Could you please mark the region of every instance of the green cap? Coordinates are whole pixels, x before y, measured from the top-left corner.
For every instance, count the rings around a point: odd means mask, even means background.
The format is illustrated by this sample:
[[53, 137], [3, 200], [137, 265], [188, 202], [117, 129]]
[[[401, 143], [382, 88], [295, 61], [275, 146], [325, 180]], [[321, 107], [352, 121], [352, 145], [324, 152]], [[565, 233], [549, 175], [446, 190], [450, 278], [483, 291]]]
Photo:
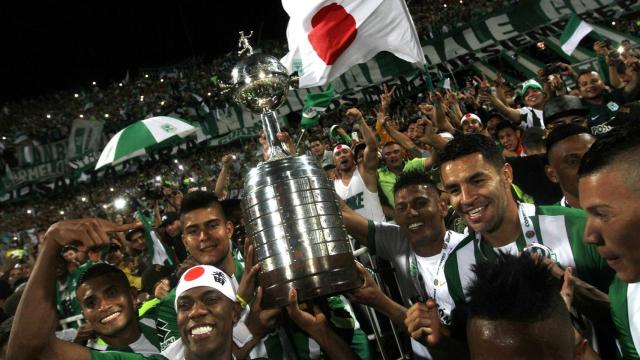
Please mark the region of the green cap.
[[523, 85], [521, 92], [521, 96], [524, 97], [529, 89], [536, 89], [544, 93], [544, 89], [536, 80], [532, 79], [531, 79], [524, 82]]

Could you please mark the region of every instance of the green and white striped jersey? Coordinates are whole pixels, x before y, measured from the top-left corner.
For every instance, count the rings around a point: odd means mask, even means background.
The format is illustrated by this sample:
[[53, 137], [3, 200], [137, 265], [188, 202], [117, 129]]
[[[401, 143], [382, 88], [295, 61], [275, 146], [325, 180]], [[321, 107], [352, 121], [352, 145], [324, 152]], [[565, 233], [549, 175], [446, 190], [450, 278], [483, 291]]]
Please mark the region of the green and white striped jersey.
[[[600, 256], [593, 245], [583, 243], [582, 239], [586, 222], [586, 214], [583, 210], [554, 206], [543, 206], [537, 207], [525, 204], [523, 208], [533, 227], [531, 233], [527, 232], [527, 237], [536, 237], [538, 242], [552, 250], [552, 256], [557, 263], [564, 267], [570, 266], [574, 268], [578, 277], [606, 292], [612, 280], [614, 273]], [[486, 241], [479, 241], [475, 233], [471, 230], [469, 235], [457, 246], [449, 256], [445, 264], [445, 275], [449, 292], [454, 301], [456, 307], [466, 303], [466, 291], [475, 277], [472, 270], [473, 265], [482, 261], [494, 261], [497, 257], [497, 250], [514, 254], [521, 251], [526, 247], [528, 242], [525, 238], [525, 234], [521, 233], [515, 242], [497, 249], [492, 248]]]
[[617, 336], [623, 355], [624, 359], [640, 359], [640, 283], [625, 283], [616, 276], [609, 289], [609, 296], [612, 318], [616, 328]]
[[126, 352], [114, 351], [101, 351], [91, 350], [91, 356], [92, 360], [174, 360], [172, 359], [168, 359], [163, 356], [158, 354], [154, 355], [144, 356], [140, 354]]
[[124, 347], [112, 347], [99, 338], [95, 341], [91, 341], [86, 345], [91, 349], [108, 352], [113, 351], [117, 352], [134, 353], [147, 356], [160, 354], [160, 342], [156, 330], [156, 315], [152, 308], [139, 318], [139, 326], [141, 331], [141, 335], [135, 342]]

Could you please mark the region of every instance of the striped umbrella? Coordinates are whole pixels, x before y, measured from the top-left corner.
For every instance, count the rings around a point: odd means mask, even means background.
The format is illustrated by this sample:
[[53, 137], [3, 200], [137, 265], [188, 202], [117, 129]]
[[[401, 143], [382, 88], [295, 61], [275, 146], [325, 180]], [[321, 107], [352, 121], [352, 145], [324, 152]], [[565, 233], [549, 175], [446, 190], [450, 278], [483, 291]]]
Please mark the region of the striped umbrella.
[[128, 126], [116, 134], [107, 144], [101, 154], [95, 168], [96, 170], [108, 164], [114, 165], [129, 159], [146, 154], [146, 149], [153, 146], [162, 143], [170, 144], [194, 133], [198, 129], [184, 121], [164, 116], [160, 116], [142, 120]]

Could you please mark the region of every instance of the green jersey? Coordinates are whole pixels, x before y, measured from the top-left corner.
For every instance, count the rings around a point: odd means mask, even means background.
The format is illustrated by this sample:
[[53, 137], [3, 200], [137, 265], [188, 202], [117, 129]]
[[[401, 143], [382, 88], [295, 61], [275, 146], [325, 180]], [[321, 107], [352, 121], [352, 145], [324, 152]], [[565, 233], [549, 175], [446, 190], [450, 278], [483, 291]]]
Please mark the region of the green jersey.
[[[383, 192], [392, 207], [394, 207], [394, 194], [393, 189], [395, 184], [397, 180], [397, 175], [385, 166], [377, 170], [378, 177], [378, 181]], [[416, 158], [406, 162], [403, 169], [404, 172], [414, 170], [424, 170], [425, 166], [424, 167], [425, 159], [423, 158]]]
[[144, 313], [138, 320], [138, 324], [141, 331], [140, 337], [133, 343], [123, 347], [114, 347], [107, 344], [101, 339], [99, 338], [95, 341], [90, 341], [86, 346], [90, 348], [101, 351], [112, 352], [110, 351], [129, 353], [134, 353], [145, 356], [156, 355], [160, 353], [160, 342], [156, 330], [156, 321], [157, 315], [155, 309], [151, 308]]
[[640, 359], [640, 283], [625, 283], [616, 276], [613, 281], [609, 289], [609, 296], [612, 318], [616, 328], [618, 341], [622, 351], [624, 359]]
[[98, 351], [92, 350], [91, 353], [92, 360], [175, 360], [173, 359], [168, 359], [163, 356], [158, 354], [154, 355], [144, 356], [140, 354], [123, 352], [115, 351]]
[[538, 207], [528, 204], [521, 204], [519, 210], [521, 217], [521, 223], [526, 222], [528, 227], [522, 226], [524, 231], [518, 237], [515, 242], [499, 248], [494, 248], [472, 231], [453, 251], [449, 256], [445, 264], [445, 275], [449, 291], [457, 308], [466, 302], [466, 291], [475, 277], [472, 270], [473, 265], [482, 261], [494, 261], [497, 256], [497, 251], [516, 254], [528, 246], [534, 237], [538, 243], [549, 248], [552, 252], [551, 257], [559, 264], [564, 267], [570, 266], [576, 270], [577, 276], [605, 292], [612, 280], [613, 272], [597, 252], [595, 246], [583, 243], [582, 239], [586, 222], [586, 213], [579, 209], [574, 209], [555, 206], [542, 206]]

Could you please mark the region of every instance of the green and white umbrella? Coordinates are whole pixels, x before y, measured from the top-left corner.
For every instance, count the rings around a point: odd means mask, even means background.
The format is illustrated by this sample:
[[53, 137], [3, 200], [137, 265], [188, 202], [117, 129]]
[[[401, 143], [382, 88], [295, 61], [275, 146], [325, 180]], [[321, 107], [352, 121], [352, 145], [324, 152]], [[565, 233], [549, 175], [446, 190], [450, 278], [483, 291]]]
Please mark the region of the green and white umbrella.
[[96, 170], [106, 165], [114, 165], [129, 159], [146, 154], [146, 149], [162, 143], [173, 143], [174, 140], [179, 140], [196, 132], [197, 128], [184, 121], [164, 116], [160, 116], [142, 120], [128, 126], [116, 134], [107, 144], [101, 154], [95, 168]]

